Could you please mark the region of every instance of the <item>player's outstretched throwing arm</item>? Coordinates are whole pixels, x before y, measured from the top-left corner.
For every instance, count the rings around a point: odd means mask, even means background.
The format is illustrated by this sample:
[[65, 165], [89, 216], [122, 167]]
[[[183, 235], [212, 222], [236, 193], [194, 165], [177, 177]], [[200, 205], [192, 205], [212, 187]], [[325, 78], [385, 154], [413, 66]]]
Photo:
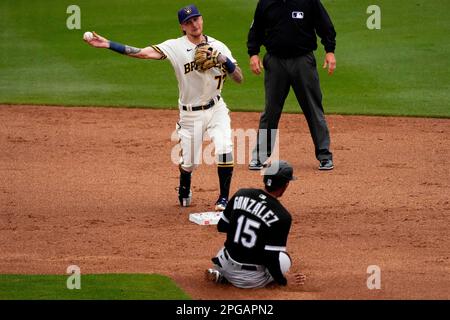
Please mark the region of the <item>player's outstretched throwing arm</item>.
[[111, 41], [101, 36], [94, 32], [92, 32], [92, 37], [84, 38], [85, 41], [90, 45], [97, 48], [107, 48], [119, 53], [132, 57], [143, 59], [148, 59], [159, 60], [164, 58], [163, 54], [157, 51], [151, 46], [143, 48], [138, 48], [126, 45]]

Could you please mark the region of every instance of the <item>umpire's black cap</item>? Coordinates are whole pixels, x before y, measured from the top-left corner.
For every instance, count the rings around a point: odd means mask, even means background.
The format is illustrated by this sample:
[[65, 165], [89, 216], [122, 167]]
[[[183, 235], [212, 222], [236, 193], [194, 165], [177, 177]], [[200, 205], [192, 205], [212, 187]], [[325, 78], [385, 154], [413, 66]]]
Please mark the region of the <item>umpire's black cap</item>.
[[268, 165], [264, 172], [264, 177], [263, 179], [264, 183], [267, 187], [276, 188], [284, 186], [287, 182], [298, 179], [293, 175], [293, 168], [287, 161], [281, 160], [277, 160], [279, 161], [274, 161], [269, 164]]

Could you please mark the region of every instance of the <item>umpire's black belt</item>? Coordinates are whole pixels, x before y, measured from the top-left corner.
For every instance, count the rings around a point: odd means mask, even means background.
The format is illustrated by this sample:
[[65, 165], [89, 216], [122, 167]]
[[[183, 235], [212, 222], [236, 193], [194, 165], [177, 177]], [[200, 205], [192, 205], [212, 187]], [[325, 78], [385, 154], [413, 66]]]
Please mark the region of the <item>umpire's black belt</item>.
[[260, 271], [265, 269], [265, 267], [260, 265], [253, 265], [243, 264], [238, 262], [231, 258], [227, 252], [227, 251], [224, 247], [223, 254], [224, 252], [224, 257], [232, 264], [239, 267], [243, 270], [255, 271], [260, 270]]
[[216, 103], [215, 99], [216, 99], [217, 99], [217, 103], [220, 99], [220, 95], [217, 95], [216, 98], [214, 99], [211, 99], [207, 104], [199, 106], [189, 107], [184, 105], [182, 106], [182, 110], [187, 111], [193, 111], [206, 110], [214, 106]]

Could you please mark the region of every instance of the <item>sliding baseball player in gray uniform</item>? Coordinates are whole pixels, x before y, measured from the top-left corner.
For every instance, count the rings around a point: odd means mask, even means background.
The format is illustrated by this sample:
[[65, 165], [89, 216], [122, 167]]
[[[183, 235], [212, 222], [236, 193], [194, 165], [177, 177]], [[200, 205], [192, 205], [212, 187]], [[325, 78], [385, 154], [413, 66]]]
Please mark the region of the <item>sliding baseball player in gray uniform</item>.
[[[291, 260], [286, 250], [287, 241], [292, 219], [290, 214], [277, 199], [282, 196], [288, 186], [290, 181], [296, 179], [293, 175], [293, 168], [285, 161], [274, 161], [264, 174], [264, 190], [258, 189], [240, 189], [230, 200], [218, 224], [218, 231], [227, 234], [225, 245], [212, 260], [214, 264], [214, 268], [206, 270], [207, 279], [217, 282], [228, 282], [239, 288], [261, 288], [274, 281], [281, 285], [287, 285], [287, 280], [285, 276], [291, 265]], [[295, 280], [297, 284], [302, 284], [305, 279], [303, 274], [297, 274]]]

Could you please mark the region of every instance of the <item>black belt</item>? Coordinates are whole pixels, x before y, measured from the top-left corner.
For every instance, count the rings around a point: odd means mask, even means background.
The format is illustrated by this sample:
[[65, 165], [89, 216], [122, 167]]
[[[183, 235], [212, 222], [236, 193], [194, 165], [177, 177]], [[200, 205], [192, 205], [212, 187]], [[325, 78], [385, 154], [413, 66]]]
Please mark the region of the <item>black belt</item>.
[[[256, 271], [258, 270], [256, 266], [250, 265], [248, 265], [240, 263], [242, 271], [243, 270]], [[226, 249], [223, 250], [225, 258], [228, 260], [229, 258], [229, 256], [226, 250]]]
[[[214, 99], [211, 99], [206, 105], [198, 106], [196, 106], [189, 108], [188, 107], [183, 105], [182, 108], [185, 111], [191, 110], [192, 111], [206, 110], [214, 106], [215, 104], [215, 103]], [[217, 95], [217, 101], [219, 101], [221, 97], [219, 96], [221, 95]]]

